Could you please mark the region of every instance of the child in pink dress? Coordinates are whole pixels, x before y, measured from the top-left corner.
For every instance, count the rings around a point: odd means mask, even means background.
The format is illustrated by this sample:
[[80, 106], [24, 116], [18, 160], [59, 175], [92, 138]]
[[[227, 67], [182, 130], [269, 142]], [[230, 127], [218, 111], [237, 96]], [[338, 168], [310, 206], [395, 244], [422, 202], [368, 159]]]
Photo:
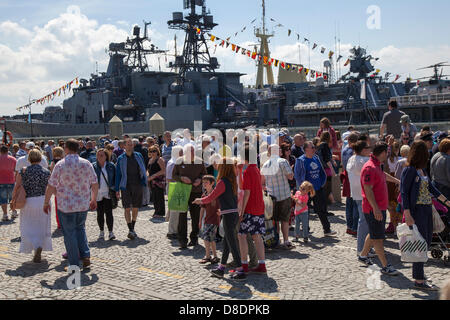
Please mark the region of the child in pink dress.
[[304, 243], [307, 243], [309, 240], [309, 219], [308, 204], [309, 196], [314, 197], [315, 193], [313, 185], [309, 181], [304, 181], [301, 185], [299, 189], [293, 197], [296, 203], [294, 212], [295, 218], [295, 241], [298, 242], [300, 235], [300, 223], [302, 223], [303, 237]]

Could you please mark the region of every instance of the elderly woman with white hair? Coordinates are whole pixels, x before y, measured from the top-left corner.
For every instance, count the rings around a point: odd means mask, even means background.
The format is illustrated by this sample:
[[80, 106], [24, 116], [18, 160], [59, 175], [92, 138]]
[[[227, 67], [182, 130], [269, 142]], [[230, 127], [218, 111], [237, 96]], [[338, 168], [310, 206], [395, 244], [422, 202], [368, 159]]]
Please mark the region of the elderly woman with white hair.
[[25, 205], [20, 211], [20, 226], [21, 240], [19, 253], [31, 253], [33, 249], [35, 252], [33, 262], [37, 263], [41, 263], [41, 251], [52, 251], [51, 230], [51, 216], [43, 211], [46, 188], [51, 174], [49, 170], [42, 167], [40, 163], [42, 160], [42, 155], [40, 151], [33, 149], [28, 153], [28, 160], [32, 165], [26, 168], [22, 168], [17, 176], [16, 184], [13, 193], [13, 200], [11, 204], [11, 209], [15, 210], [16, 206], [17, 195], [19, 191], [19, 187], [23, 185], [26, 195], [26, 200]]

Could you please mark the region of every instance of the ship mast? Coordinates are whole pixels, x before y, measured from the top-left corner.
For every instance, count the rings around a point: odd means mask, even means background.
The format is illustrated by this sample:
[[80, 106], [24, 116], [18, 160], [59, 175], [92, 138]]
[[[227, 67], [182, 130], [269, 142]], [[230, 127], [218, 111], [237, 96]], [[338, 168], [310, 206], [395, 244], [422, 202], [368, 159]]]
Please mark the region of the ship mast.
[[[206, 43], [205, 34], [213, 29], [217, 24], [213, 23], [213, 16], [206, 13], [206, 0], [184, 0], [184, 9], [190, 9], [190, 13], [183, 17], [183, 12], [174, 12], [172, 20], [168, 21], [169, 29], [182, 30], [186, 33], [182, 56], [176, 56], [173, 66], [179, 70], [179, 81], [184, 82], [187, 72], [191, 71], [200, 72], [206, 71], [214, 73], [219, 66], [216, 58], [211, 57], [208, 47]], [[201, 6], [203, 11], [199, 14], [196, 14], [196, 6]]]
[[[275, 35], [271, 34], [266, 34], [266, 23], [265, 19], [266, 11], [265, 0], [262, 0], [262, 7], [263, 11], [262, 20], [262, 31], [258, 27], [255, 31], [255, 36], [260, 39], [260, 46], [259, 55], [262, 57], [268, 57], [268, 61], [270, 62], [270, 53], [268, 43], [270, 42], [267, 40]], [[264, 88], [264, 70], [266, 70], [267, 76], [267, 81], [269, 85], [274, 85], [274, 80], [272, 68], [269, 63], [265, 64], [262, 58], [258, 63], [257, 77], [256, 82], [256, 88]]]

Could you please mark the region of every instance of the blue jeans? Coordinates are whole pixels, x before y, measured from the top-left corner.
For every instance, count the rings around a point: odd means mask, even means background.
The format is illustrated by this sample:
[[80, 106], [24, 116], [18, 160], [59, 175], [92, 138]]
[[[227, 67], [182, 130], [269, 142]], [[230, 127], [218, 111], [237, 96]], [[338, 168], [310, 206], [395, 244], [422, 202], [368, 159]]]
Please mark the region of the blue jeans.
[[359, 215], [357, 206], [354, 201], [352, 197], [347, 197], [346, 200], [346, 215], [347, 229], [349, 229], [353, 231], [357, 231], [358, 225]]
[[356, 205], [357, 210], [359, 214], [359, 217], [357, 231], [357, 250], [358, 256], [360, 253], [363, 249], [366, 237], [369, 232], [369, 229], [362, 208], [362, 200], [353, 200]]
[[85, 228], [85, 223], [87, 216], [87, 212], [65, 213], [58, 210], [58, 215], [64, 237], [64, 241], [69, 261], [69, 265], [79, 265], [79, 260], [85, 258], [90, 258], [90, 252], [87, 239]]
[[308, 238], [309, 234], [309, 212], [307, 209], [306, 211], [300, 214], [295, 216], [295, 233], [296, 237], [299, 237], [300, 235], [300, 223], [302, 223], [303, 234], [303, 238]]

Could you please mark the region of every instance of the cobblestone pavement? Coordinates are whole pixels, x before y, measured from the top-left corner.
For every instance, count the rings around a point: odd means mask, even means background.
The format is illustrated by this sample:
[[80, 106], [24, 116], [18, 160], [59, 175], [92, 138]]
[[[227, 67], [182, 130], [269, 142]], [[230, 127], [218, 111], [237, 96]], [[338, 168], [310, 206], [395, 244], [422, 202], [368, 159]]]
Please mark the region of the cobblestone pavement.
[[[438, 293], [426, 293], [412, 289], [411, 264], [400, 263], [398, 244], [395, 239], [388, 239], [386, 243], [388, 260], [403, 274], [397, 277], [379, 276], [356, 261], [356, 238], [346, 234], [345, 209], [342, 205], [330, 207], [336, 215], [330, 218], [332, 228], [338, 232], [337, 238], [323, 238], [322, 228], [316, 214], [311, 215], [312, 240], [307, 246], [299, 242], [292, 251], [277, 249], [267, 251], [266, 258], [268, 276], [249, 275], [246, 282], [235, 282], [211, 278], [207, 268], [197, 263], [204, 255], [203, 244], [185, 251], [179, 251], [177, 242], [166, 238], [168, 222], [152, 218], [153, 211], [151, 206], [140, 212], [136, 227], [139, 239], [133, 241], [127, 240], [127, 229], [121, 208], [114, 211], [116, 241], [98, 240], [98, 230], [95, 212], [90, 212], [87, 221], [87, 230], [93, 265], [90, 272], [81, 274], [81, 288], [69, 291], [65, 283], [69, 275], [63, 270], [67, 262], [60, 257], [65, 252], [62, 234], [57, 230], [54, 213], [52, 222], [53, 238], [53, 252], [43, 252], [43, 260], [39, 265], [31, 262], [32, 256], [18, 253], [20, 242], [19, 220], [0, 223], [0, 299], [182, 299], [342, 299], [346, 300], [365, 299], [373, 300], [388, 299], [438, 299]], [[424, 271], [439, 287], [450, 277], [449, 268], [440, 260], [430, 259]]]

